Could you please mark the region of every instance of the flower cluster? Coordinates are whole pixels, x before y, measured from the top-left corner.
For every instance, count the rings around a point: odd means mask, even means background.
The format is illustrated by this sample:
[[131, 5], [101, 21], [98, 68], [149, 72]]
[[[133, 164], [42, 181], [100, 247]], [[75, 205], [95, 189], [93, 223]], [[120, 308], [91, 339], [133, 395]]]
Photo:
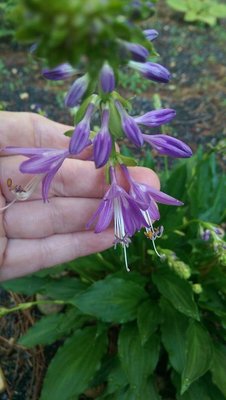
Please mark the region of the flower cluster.
[[[52, 180], [66, 158], [80, 154], [89, 145], [92, 152], [92, 158], [97, 169], [105, 166], [109, 170], [110, 186], [96, 212], [87, 224], [88, 229], [96, 222], [95, 233], [103, 232], [113, 220], [115, 236], [114, 245], [121, 244], [124, 252], [126, 268], [129, 270], [126, 254], [126, 249], [131, 241], [131, 237], [143, 227], [146, 235], [152, 241], [155, 251], [159, 255], [155, 246], [155, 239], [161, 236], [163, 232], [163, 227], [153, 228], [153, 222], [160, 219], [157, 203], [179, 206], [184, 203], [148, 185], [134, 181], [115, 146], [117, 140], [125, 135], [135, 146], [140, 147], [147, 143], [161, 155], [176, 157], [190, 157], [192, 153], [191, 149], [180, 140], [168, 135], [159, 133], [149, 134], [142, 132], [142, 126], [156, 128], [170, 122], [176, 115], [175, 110], [169, 108], [153, 110], [139, 116], [130, 116], [127, 109], [127, 101], [120, 96], [115, 90], [116, 82], [114, 71], [111, 65], [106, 61], [100, 70], [97, 85], [90, 96], [91, 78], [86, 74], [77, 78], [71, 86], [65, 98], [65, 105], [69, 107], [76, 107], [82, 102], [76, 115], [77, 123], [71, 134], [68, 149], [62, 150], [47, 148], [26, 148], [8, 147], [2, 150], [9, 154], [20, 154], [29, 158], [20, 165], [20, 172], [35, 175], [24, 189], [19, 185], [14, 186], [9, 182], [8, 187], [14, 195], [13, 201], [4, 208], [6, 208], [17, 200], [22, 201], [30, 197], [38, 184], [42, 181], [42, 196], [45, 203], [48, 199], [48, 193]], [[165, 83], [169, 81], [170, 75], [169, 71], [159, 64], [148, 61], [149, 52], [144, 46], [119, 40], [119, 46], [122, 54], [126, 54], [126, 59], [130, 58], [128, 65], [137, 70], [145, 77], [153, 81]], [[45, 78], [55, 80], [64, 80], [76, 75], [77, 71], [67, 62], [52, 69], [42, 70]], [[120, 169], [129, 185], [128, 192], [118, 184], [117, 173]], [[101, 123], [99, 130], [92, 131], [92, 118], [98, 111]], [[154, 29], [143, 31], [144, 36], [149, 40], [154, 40], [158, 34]]]

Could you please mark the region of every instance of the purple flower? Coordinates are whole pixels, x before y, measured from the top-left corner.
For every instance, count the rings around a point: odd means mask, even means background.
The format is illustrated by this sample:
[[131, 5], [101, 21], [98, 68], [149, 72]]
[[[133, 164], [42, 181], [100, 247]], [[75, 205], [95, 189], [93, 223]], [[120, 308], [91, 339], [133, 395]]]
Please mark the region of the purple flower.
[[172, 109], [158, 109], [160, 110], [155, 110], [148, 112], [143, 115], [134, 118], [135, 122], [149, 127], [155, 127], [170, 122], [176, 115], [176, 111]]
[[124, 251], [126, 267], [129, 271], [126, 253], [126, 249], [130, 242], [130, 237], [144, 226], [148, 226], [135, 199], [132, 198], [122, 187], [117, 184], [114, 168], [110, 167], [111, 186], [106, 193], [97, 210], [88, 223], [86, 228], [89, 228], [98, 218], [95, 228], [95, 232], [98, 233], [104, 231], [110, 224], [113, 218], [114, 221], [115, 245], [119, 243], [122, 245]]
[[85, 115], [82, 120], [78, 123], [71, 138], [69, 146], [69, 150], [71, 154], [77, 154], [79, 153], [86, 147], [90, 144], [89, 138], [90, 132], [90, 122], [92, 114], [94, 110], [95, 106], [93, 103], [90, 103], [87, 108]]
[[100, 86], [103, 92], [106, 93], [111, 93], [115, 88], [115, 78], [113, 69], [110, 66], [106, 61], [100, 72]]
[[48, 199], [48, 193], [50, 185], [56, 173], [61, 166], [64, 160], [69, 156], [69, 150], [64, 150], [45, 148], [29, 148], [11, 147], [7, 147], [3, 150], [8, 154], [18, 154], [23, 155], [29, 157], [29, 159], [21, 163], [19, 168], [22, 173], [31, 174], [37, 175], [32, 178], [24, 188], [18, 185], [14, 186], [10, 189], [13, 193], [15, 197], [11, 204], [13, 204], [16, 200], [23, 201], [28, 199], [32, 194], [40, 182], [42, 181], [42, 196], [45, 203]]
[[209, 241], [211, 234], [211, 233], [209, 229], [205, 229], [202, 234], [201, 236], [202, 240], [207, 241]]
[[182, 202], [146, 184], [136, 182], [131, 176], [126, 166], [125, 165], [121, 165], [124, 174], [130, 185], [129, 193], [131, 196], [137, 203], [143, 216], [145, 219], [146, 223], [145, 227], [146, 231], [146, 236], [152, 240], [153, 246], [156, 253], [159, 257], [162, 257], [158, 252], [156, 248], [155, 243], [156, 238], [161, 237], [163, 230], [162, 226], [157, 229], [157, 230], [153, 228], [153, 224], [155, 220], [159, 220], [160, 216], [158, 208], [157, 203], [179, 206], [183, 205]]
[[75, 80], [73, 84], [69, 90], [65, 98], [65, 105], [68, 107], [74, 107], [79, 104], [80, 101], [84, 95], [88, 87], [89, 81], [88, 75], [86, 73], [85, 75]]
[[139, 128], [134, 119], [130, 116], [127, 113], [120, 103], [119, 101], [115, 101], [115, 104], [119, 113], [121, 118], [122, 128], [125, 134], [128, 138], [130, 140], [137, 146], [140, 147], [142, 146], [144, 141], [143, 138], [142, 133]]
[[187, 158], [192, 156], [192, 151], [190, 147], [184, 143], [182, 141], [170, 136], [163, 134], [151, 135], [147, 135], [143, 134], [143, 138], [145, 142], [149, 143], [159, 154], [179, 158]]
[[143, 46], [139, 44], [127, 42], [122, 42], [124, 48], [129, 52], [132, 59], [133, 60], [139, 62], [145, 62], [149, 54], [148, 50]]
[[133, 61], [129, 61], [129, 66], [139, 71], [146, 78], [156, 82], [167, 83], [170, 79], [170, 74], [169, 72], [166, 68], [159, 64], [150, 62], [140, 63]]
[[97, 168], [104, 166], [107, 162], [109, 158], [111, 152], [112, 146], [112, 141], [110, 133], [108, 128], [109, 116], [109, 112], [106, 108], [103, 112], [102, 117], [102, 123], [101, 128], [99, 132], [95, 137], [93, 141], [93, 147], [94, 159], [96, 167]]
[[158, 36], [159, 35], [157, 31], [153, 29], [146, 29], [148, 30], [143, 30], [143, 32], [147, 40], [151, 41], [155, 40]]
[[69, 78], [75, 74], [75, 70], [71, 65], [67, 63], [64, 63], [52, 69], [43, 69], [42, 73], [45, 78], [51, 80], [63, 80]]

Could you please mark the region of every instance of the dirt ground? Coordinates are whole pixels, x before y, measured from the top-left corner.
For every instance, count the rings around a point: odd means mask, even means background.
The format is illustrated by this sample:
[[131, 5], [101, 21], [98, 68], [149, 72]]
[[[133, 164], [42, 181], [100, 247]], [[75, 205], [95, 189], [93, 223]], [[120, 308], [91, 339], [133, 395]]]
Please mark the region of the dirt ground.
[[[163, 106], [174, 108], [177, 112], [177, 117], [171, 124], [168, 132], [187, 142], [195, 150], [198, 144], [206, 146], [210, 143], [214, 145], [226, 133], [223, 129], [223, 121], [226, 109], [226, 66], [224, 62], [226, 58], [226, 22], [222, 21], [212, 28], [200, 24], [192, 25], [183, 22], [182, 15], [174, 12], [168, 8], [160, 1], [158, 5], [158, 14], [152, 20], [151, 26], [159, 31], [160, 35], [155, 44], [156, 49], [160, 55], [159, 62], [170, 69], [172, 73], [172, 79], [169, 85], [151, 85], [149, 90], [136, 97], [133, 102], [135, 114], [150, 110], [152, 95], [158, 92], [161, 97]], [[68, 111], [63, 105], [63, 95], [69, 85], [46, 82], [40, 73], [40, 65], [32, 57], [28, 50], [10, 42], [0, 40], [0, 109], [12, 111], [30, 111], [39, 112], [62, 123], [70, 124], [72, 119]], [[27, 311], [19, 314], [15, 313], [1, 319], [0, 324], [0, 365], [7, 381], [6, 391], [0, 395], [0, 400], [38, 400], [38, 395], [46, 365], [55, 349], [44, 349], [40, 347], [32, 351], [28, 351], [15, 344], [16, 340], [28, 327], [32, 325], [37, 317], [35, 312]], [[0, 302], [2, 306], [12, 306], [27, 299], [11, 293], [7, 293], [0, 288]]]

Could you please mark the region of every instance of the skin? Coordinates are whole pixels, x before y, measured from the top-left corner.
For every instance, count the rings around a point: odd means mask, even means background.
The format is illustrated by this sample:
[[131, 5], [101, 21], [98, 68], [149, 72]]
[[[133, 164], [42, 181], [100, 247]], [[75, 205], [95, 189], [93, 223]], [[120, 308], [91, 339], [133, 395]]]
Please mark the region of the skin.
[[[80, 154], [80, 159], [66, 159], [61, 168], [56, 175], [52, 183], [49, 195], [49, 203], [43, 204], [40, 186], [28, 201], [15, 203], [5, 211], [0, 211], [0, 280], [3, 281], [35, 272], [41, 269], [63, 263], [73, 259], [110, 248], [113, 244], [114, 234], [112, 227], [101, 233], [96, 234], [91, 230], [86, 230], [86, 223], [95, 211], [107, 188], [104, 182], [104, 168], [96, 170], [93, 162], [83, 160], [89, 156], [90, 149]], [[32, 113], [0, 112], [0, 148], [7, 146], [34, 147], [67, 148], [70, 139], [63, 135], [70, 127], [51, 121], [44, 117]], [[20, 164], [25, 158], [21, 156], [10, 156], [0, 153], [0, 207], [3, 207], [14, 198], [7, 185], [7, 179], [11, 178], [14, 184], [23, 186], [31, 179], [30, 175], [21, 174], [18, 169]], [[146, 168], [136, 167], [131, 169], [131, 173], [136, 180], [160, 189], [159, 179], [154, 172]], [[126, 187], [123, 177], [119, 175], [119, 182]]]

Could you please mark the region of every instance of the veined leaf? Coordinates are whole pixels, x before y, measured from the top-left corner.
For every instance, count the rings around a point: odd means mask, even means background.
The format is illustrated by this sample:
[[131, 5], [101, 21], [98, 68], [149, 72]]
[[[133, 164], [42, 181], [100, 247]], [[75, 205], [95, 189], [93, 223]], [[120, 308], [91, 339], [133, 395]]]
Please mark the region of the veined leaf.
[[74, 396], [81, 394], [85, 390], [96, 371], [100, 366], [100, 361], [103, 355], [106, 350], [107, 342], [106, 334], [101, 334], [97, 337], [97, 332], [95, 327], [90, 327], [78, 331], [61, 346], [52, 360], [49, 367], [45, 378], [40, 400], [47, 400], [51, 399], [58, 400], [67, 400]]
[[155, 334], [151, 336], [147, 342], [142, 347], [140, 336], [137, 327], [133, 324], [128, 324], [123, 326], [120, 332], [119, 339], [119, 356], [121, 363], [123, 369], [126, 374], [129, 383], [131, 388], [135, 394], [137, 399], [142, 399], [144, 386], [146, 386], [148, 377], [152, 374], [155, 368], [158, 361], [159, 355], [159, 337]]
[[39, 344], [50, 344], [67, 334], [72, 330], [75, 330], [81, 327], [81, 326], [88, 317], [82, 316], [80, 312], [74, 308], [63, 314], [53, 314], [43, 317], [30, 328], [28, 330], [19, 340], [19, 344], [23, 345], [27, 347], [31, 347], [35, 346]]
[[138, 308], [137, 321], [139, 331], [142, 345], [146, 343], [146, 342], [149, 338], [156, 330], [157, 329], [160, 322], [161, 316], [161, 311], [157, 304], [152, 301], [148, 299], [148, 300], [142, 303]]
[[162, 334], [162, 339], [164, 346], [167, 350], [170, 362], [173, 367], [177, 372], [181, 373], [184, 367], [185, 363], [185, 334], [188, 327], [188, 319], [182, 314], [175, 310], [167, 300], [163, 299], [161, 300], [162, 318], [161, 330]]
[[141, 285], [139, 285], [132, 281], [127, 281], [122, 279], [109, 276], [109, 277], [103, 280], [96, 282], [92, 285], [84, 292], [79, 296], [75, 298], [71, 303], [75, 305], [84, 313], [100, 319], [106, 322], [112, 322], [121, 323], [130, 321], [136, 318], [138, 305], [147, 298], [147, 294]]
[[178, 276], [172, 271], [167, 268], [157, 268], [153, 275], [152, 274], [153, 281], [156, 285], [158, 289], [163, 296], [170, 301], [170, 302], [177, 310], [186, 315], [199, 321], [199, 315], [196, 303], [195, 304], [192, 288], [186, 280], [182, 279]]
[[186, 353], [185, 366], [182, 375], [182, 384], [181, 395], [190, 387], [191, 383], [195, 381], [202, 376], [209, 370], [211, 362], [212, 352], [212, 343], [209, 334], [201, 324], [197, 322], [193, 320], [188, 329], [186, 337]]
[[226, 396], [226, 348], [222, 346], [216, 345], [215, 345], [213, 349], [213, 355], [210, 369], [212, 374], [213, 381], [218, 388], [220, 389], [224, 396]]

